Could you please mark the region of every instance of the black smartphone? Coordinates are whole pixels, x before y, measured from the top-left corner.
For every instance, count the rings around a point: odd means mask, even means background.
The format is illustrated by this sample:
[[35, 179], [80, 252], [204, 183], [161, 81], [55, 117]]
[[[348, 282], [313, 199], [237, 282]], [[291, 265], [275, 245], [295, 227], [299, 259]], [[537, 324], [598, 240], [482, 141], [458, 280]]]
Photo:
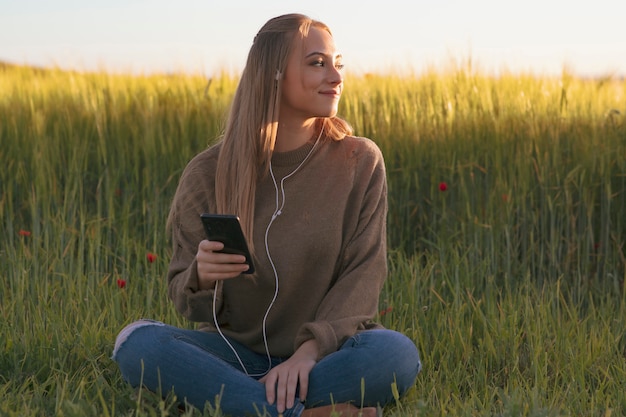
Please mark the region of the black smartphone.
[[208, 240], [213, 241], [218, 241], [224, 243], [224, 249], [219, 252], [244, 255], [247, 263], [250, 268], [242, 273], [249, 274], [254, 273], [254, 267], [248, 246], [240, 224], [238, 216], [232, 215], [202, 213], [201, 216], [205, 231]]

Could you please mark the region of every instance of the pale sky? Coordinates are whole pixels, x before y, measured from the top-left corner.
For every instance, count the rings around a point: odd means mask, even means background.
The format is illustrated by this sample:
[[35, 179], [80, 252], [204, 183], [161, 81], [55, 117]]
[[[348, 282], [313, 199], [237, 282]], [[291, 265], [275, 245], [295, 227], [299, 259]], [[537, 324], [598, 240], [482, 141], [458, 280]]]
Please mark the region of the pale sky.
[[359, 72], [422, 71], [428, 67], [449, 68], [451, 62], [466, 62], [470, 57], [478, 69], [495, 74], [505, 69], [515, 72], [526, 71], [541, 75], [559, 75], [564, 67], [575, 74], [585, 76], [626, 75], [626, 0], [528, 0], [524, 1], [488, 0], [318, 0], [314, 1], [274, 0], [0, 0], [0, 59], [8, 62], [84, 70], [143, 73], [166, 71], [210, 74], [223, 70], [237, 72], [241, 70], [254, 35], [269, 18], [285, 13], [300, 12], [327, 23], [333, 32], [347, 69]]

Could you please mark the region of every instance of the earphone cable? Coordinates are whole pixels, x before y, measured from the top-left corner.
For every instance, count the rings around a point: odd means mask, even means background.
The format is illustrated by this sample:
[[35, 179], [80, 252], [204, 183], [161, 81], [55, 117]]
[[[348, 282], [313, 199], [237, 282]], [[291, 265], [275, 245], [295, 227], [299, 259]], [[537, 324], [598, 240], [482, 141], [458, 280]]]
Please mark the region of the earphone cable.
[[276, 208], [266, 228], [264, 239], [266, 253], [274, 274], [275, 282], [275, 289], [273, 297], [264, 315], [262, 322], [262, 329], [264, 345], [268, 361], [268, 368], [265, 372], [258, 374], [249, 374], [240, 357], [233, 346], [227, 339], [223, 333], [218, 323], [216, 311], [216, 304], [219, 281], [216, 280], [213, 297], [213, 318], [214, 324], [218, 332], [230, 348], [236, 357], [243, 371], [249, 376], [262, 376], [268, 373], [271, 369], [271, 357], [267, 340], [267, 328], [266, 323], [271, 309], [276, 301], [279, 291], [279, 279], [277, 270], [270, 253], [268, 242], [269, 231], [274, 221], [282, 212], [282, 210], [285, 206], [285, 193], [284, 184], [285, 180], [294, 175], [304, 164], [312, 154], [318, 143], [324, 130], [321, 128], [320, 133], [313, 146], [301, 163], [289, 174], [282, 178], [280, 182], [280, 191], [270, 162], [269, 170], [274, 184], [276, 199]]

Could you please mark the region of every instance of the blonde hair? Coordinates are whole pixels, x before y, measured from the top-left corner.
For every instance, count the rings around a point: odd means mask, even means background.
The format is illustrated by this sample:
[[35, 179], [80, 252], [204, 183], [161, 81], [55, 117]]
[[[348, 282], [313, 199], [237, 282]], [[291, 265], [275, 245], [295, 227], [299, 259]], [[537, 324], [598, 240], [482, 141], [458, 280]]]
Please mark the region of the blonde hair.
[[[331, 33], [327, 25], [300, 14], [287, 14], [270, 19], [259, 31], [253, 42], [232, 103], [225, 130], [221, 140], [221, 148], [217, 164], [215, 191], [218, 212], [224, 214], [237, 214], [240, 218], [244, 232], [253, 252], [253, 232], [256, 185], [268, 171], [277, 135], [281, 94], [281, 77], [285, 70], [290, 53], [296, 40], [304, 38], [311, 27], [321, 28]], [[339, 117], [318, 118], [317, 127], [323, 130], [322, 136], [334, 140], [340, 140], [353, 133], [350, 125]]]

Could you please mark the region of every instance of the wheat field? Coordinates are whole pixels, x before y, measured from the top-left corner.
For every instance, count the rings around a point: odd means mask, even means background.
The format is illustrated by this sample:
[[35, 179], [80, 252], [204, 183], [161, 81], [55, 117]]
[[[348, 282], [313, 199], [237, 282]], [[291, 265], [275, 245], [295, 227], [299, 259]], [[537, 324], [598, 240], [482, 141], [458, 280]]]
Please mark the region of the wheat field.
[[[485, 75], [466, 64], [447, 70], [410, 75], [378, 74], [348, 75], [339, 113], [353, 125], [356, 134], [376, 140], [386, 157], [389, 185], [389, 276], [381, 296], [379, 320], [388, 327], [402, 331], [416, 342], [425, 366], [408, 395], [385, 409], [386, 416], [618, 416], [626, 413], [626, 81], [617, 79], [582, 79], [566, 72], [553, 78], [521, 74]], [[194, 74], [138, 75], [86, 73], [5, 65], [0, 68], [0, 290], [0, 416], [178, 416], [174, 398], [138, 393], [125, 384], [110, 357], [116, 333], [127, 323], [145, 316], [188, 327], [167, 300], [165, 274], [171, 251], [164, 224], [178, 179], [188, 160], [219, 137], [238, 78], [225, 72], [210, 79]], [[203, 410], [187, 410], [185, 416], [222, 415], [214, 403]]]

